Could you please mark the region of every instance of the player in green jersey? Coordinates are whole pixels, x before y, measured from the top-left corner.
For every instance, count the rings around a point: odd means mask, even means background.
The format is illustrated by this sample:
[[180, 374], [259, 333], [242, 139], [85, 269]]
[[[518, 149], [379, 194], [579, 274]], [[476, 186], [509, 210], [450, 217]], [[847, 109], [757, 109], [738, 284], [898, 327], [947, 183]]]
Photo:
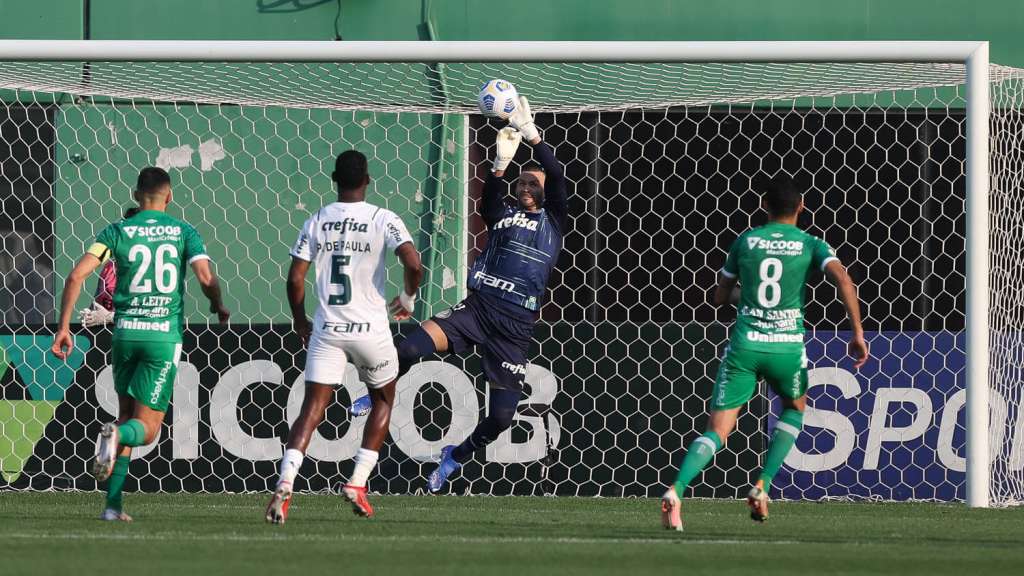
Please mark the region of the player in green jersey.
[[768, 492], [772, 480], [795, 442], [802, 425], [807, 385], [807, 360], [804, 345], [804, 313], [805, 287], [810, 274], [820, 269], [838, 290], [849, 317], [852, 333], [847, 349], [858, 369], [867, 361], [869, 352], [864, 338], [856, 289], [845, 268], [825, 242], [796, 227], [797, 218], [804, 208], [801, 191], [790, 177], [780, 176], [770, 180], [764, 193], [762, 207], [769, 214], [770, 222], [740, 235], [731, 247], [714, 294], [715, 306], [738, 305], [737, 316], [715, 382], [707, 431], [690, 444], [674, 485], [669, 487], [662, 499], [662, 523], [665, 528], [682, 530], [680, 498], [689, 484], [713, 458], [735, 426], [739, 411], [753, 397], [759, 377], [763, 379], [782, 400], [783, 411], [772, 436], [759, 478], [747, 497], [752, 519], [762, 522], [767, 519]]
[[172, 392], [182, 344], [184, 279], [186, 265], [190, 265], [210, 303], [210, 311], [226, 323], [230, 314], [222, 303], [220, 289], [201, 238], [193, 227], [164, 213], [172, 198], [169, 174], [161, 168], [147, 167], [140, 172], [135, 196], [140, 212], [106, 227], [72, 270], [63, 289], [59, 325], [51, 350], [58, 358], [65, 359], [73, 347], [70, 324], [73, 307], [88, 276], [107, 259], [114, 259], [118, 273], [113, 299], [115, 314], [111, 353], [115, 385], [119, 401], [118, 423], [105, 423], [98, 438], [92, 472], [97, 481], [109, 480], [106, 504], [100, 519], [131, 521], [122, 510], [122, 490], [129, 466], [131, 448], [149, 444], [157, 438]]

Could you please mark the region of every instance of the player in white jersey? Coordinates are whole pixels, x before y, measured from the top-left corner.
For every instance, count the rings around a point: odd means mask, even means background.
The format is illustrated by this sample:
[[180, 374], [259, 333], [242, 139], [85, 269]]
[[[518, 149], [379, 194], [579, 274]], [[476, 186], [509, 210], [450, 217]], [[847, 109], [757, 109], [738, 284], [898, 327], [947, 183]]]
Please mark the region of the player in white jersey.
[[[308, 348], [305, 370], [306, 390], [300, 415], [291, 428], [276, 488], [266, 512], [266, 521], [277, 524], [285, 522], [295, 480], [312, 434], [323, 420], [336, 386], [342, 385], [347, 360], [352, 363], [372, 396], [372, 407], [364, 431], [362, 446], [356, 455], [354, 472], [342, 492], [358, 516], [371, 517], [374, 512], [366, 497], [366, 482], [377, 461], [378, 452], [388, 432], [398, 370], [398, 360], [391, 333], [386, 302], [384, 298], [387, 254], [394, 251], [404, 268], [404, 290], [390, 303], [390, 312], [396, 321], [411, 317], [423, 273], [419, 255], [402, 220], [393, 212], [364, 201], [369, 180], [366, 156], [352, 149], [337, 156], [333, 178], [338, 187], [338, 201], [321, 208], [306, 221], [292, 250], [287, 285], [294, 329]], [[312, 326], [305, 315], [305, 277], [312, 262], [315, 269], [318, 305]]]

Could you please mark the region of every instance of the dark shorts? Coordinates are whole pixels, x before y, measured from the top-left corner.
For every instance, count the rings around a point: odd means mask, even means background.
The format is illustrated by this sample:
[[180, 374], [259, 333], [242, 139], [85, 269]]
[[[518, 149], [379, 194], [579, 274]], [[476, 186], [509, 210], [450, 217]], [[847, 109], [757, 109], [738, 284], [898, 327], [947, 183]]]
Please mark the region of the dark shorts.
[[481, 346], [483, 372], [490, 385], [495, 388], [521, 391], [524, 383], [528, 353], [537, 316], [524, 309], [522, 315], [506, 308], [511, 305], [496, 299], [473, 292], [465, 300], [434, 316], [432, 320], [439, 325], [447, 336], [450, 352], [461, 353], [474, 346]]

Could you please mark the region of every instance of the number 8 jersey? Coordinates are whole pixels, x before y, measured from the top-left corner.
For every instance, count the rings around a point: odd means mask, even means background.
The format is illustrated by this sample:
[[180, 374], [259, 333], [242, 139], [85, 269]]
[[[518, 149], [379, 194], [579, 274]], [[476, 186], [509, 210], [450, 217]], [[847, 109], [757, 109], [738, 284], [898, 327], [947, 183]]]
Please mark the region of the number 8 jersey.
[[739, 278], [741, 297], [730, 339], [730, 348], [782, 353], [802, 352], [804, 345], [804, 317], [805, 289], [808, 277], [813, 270], [823, 270], [830, 261], [837, 259], [832, 248], [822, 240], [791, 225], [776, 223], [770, 223], [742, 234], [732, 245], [721, 273], [726, 277]]
[[315, 268], [317, 294], [319, 302], [312, 329], [321, 337], [348, 340], [391, 334], [385, 299], [386, 255], [412, 239], [402, 220], [393, 212], [366, 202], [334, 202], [320, 209], [306, 221], [290, 254], [294, 257], [313, 263]]
[[160, 211], [145, 210], [130, 218], [110, 224], [102, 231], [88, 251], [103, 262], [110, 258], [114, 259], [117, 272], [116, 287], [113, 297], [115, 315], [114, 340], [166, 342], [182, 342], [184, 279], [187, 265], [199, 260], [209, 258], [200, 235], [192, 226]]

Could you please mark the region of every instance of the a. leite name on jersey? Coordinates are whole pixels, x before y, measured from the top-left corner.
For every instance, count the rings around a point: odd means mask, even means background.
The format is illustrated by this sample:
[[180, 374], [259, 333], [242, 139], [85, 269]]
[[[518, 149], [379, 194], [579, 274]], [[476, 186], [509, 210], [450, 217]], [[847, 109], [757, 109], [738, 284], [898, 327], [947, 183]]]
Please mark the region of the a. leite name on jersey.
[[752, 331], [748, 331], [746, 335], [748, 340], [751, 342], [766, 343], [802, 343], [804, 339], [803, 334], [765, 334]]
[[171, 330], [171, 323], [169, 320], [160, 322], [141, 320], [130, 318], [122, 318], [117, 321], [117, 329], [138, 330], [151, 331], [169, 333]]
[[527, 218], [523, 212], [518, 212], [511, 216], [507, 217], [500, 220], [494, 225], [494, 229], [502, 229], [514, 226], [533, 231], [537, 231], [539, 221]]

